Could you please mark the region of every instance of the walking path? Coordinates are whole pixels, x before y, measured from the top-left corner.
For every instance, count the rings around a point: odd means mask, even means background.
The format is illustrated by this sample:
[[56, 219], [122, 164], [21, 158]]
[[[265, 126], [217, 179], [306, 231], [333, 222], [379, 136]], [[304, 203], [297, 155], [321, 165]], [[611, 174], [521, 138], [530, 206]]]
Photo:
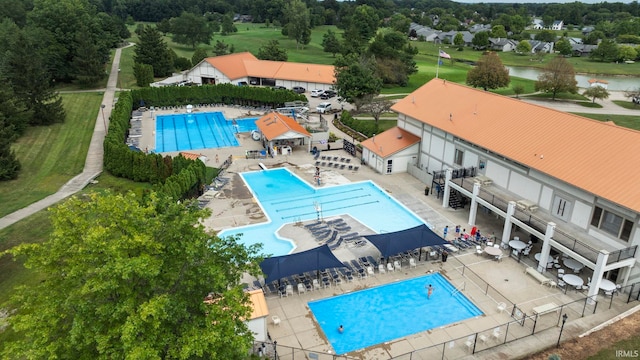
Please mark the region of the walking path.
[[82, 173], [74, 177], [64, 185], [55, 193], [26, 207], [0, 218], [0, 229], [5, 228], [72, 195], [81, 190], [101, 173], [103, 168], [103, 143], [114, 103], [114, 99], [117, 88], [118, 71], [119, 67], [122, 48], [116, 49], [106, 89], [105, 89], [102, 103], [104, 107], [98, 114], [96, 120], [92, 137]]

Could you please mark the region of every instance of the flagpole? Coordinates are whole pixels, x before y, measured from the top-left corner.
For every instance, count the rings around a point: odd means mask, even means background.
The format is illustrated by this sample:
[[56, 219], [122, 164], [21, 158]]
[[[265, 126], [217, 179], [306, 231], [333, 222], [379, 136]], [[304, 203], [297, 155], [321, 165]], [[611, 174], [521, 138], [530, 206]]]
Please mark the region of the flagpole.
[[436, 74], [436, 78], [438, 78], [439, 72], [440, 55], [440, 49], [439, 47], [438, 52], [437, 67]]

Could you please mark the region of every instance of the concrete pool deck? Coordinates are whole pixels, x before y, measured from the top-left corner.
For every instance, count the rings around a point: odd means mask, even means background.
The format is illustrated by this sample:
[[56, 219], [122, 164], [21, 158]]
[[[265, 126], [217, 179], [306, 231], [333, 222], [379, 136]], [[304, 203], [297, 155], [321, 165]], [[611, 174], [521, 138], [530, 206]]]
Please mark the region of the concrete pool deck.
[[[272, 339], [278, 341], [278, 353], [281, 359], [304, 358], [311, 351], [320, 355], [320, 359], [330, 359], [331, 346], [314, 320], [307, 305], [308, 301], [422, 275], [431, 271], [439, 271], [457, 287], [464, 286], [463, 292], [486, 314], [480, 317], [382, 344], [348, 355], [363, 359], [389, 359], [437, 344], [445, 345], [413, 353], [410, 359], [425, 359], [442, 358], [443, 348], [447, 359], [503, 359], [522, 358], [543, 348], [555, 345], [559, 335], [558, 314], [539, 316], [540, 326], [550, 328], [516, 341], [508, 338], [506, 344], [498, 346], [490, 334], [494, 328], [511, 320], [510, 311], [498, 311], [498, 302], [514, 303], [528, 314], [537, 306], [552, 303], [560, 305], [584, 298], [584, 294], [569, 290], [565, 295], [562, 290], [543, 286], [532, 277], [524, 273], [525, 266], [534, 265], [533, 258], [524, 258], [521, 264], [507, 255], [500, 263], [476, 254], [474, 249], [450, 255], [446, 264], [437, 259], [419, 261], [415, 269], [404, 266], [401, 272], [381, 274], [328, 288], [283, 298], [267, 294], [267, 301], [270, 312], [268, 330]], [[216, 154], [220, 164], [229, 157], [234, 160], [223, 176], [229, 179], [228, 184], [211, 196], [207, 205], [212, 211], [213, 216], [202, 221], [209, 229], [216, 231], [265, 221], [264, 215], [238, 174], [242, 172], [260, 170], [260, 162], [269, 167], [285, 166], [312, 185], [315, 168], [313, 157], [300, 147], [290, 155], [263, 159], [245, 159], [245, 150], [261, 150], [261, 143], [252, 140], [248, 134], [239, 134], [240, 147], [191, 151], [208, 157], [208, 166], [216, 166]], [[408, 174], [381, 175], [362, 165], [358, 171], [322, 167], [323, 186], [366, 180], [371, 180], [435, 228], [439, 235], [448, 224], [450, 240], [455, 224], [469, 230], [468, 209], [455, 210], [443, 207], [435, 195], [425, 196], [423, 183]], [[573, 338], [637, 305], [633, 302], [625, 304], [626, 294], [613, 297], [612, 308], [608, 309], [609, 302], [599, 302], [596, 314], [581, 317], [581, 307], [571, 306], [564, 311], [570, 316], [562, 336], [563, 341]], [[279, 235], [292, 239], [296, 244], [296, 251], [303, 251], [317, 246], [316, 241], [297, 224], [289, 224], [280, 229]], [[475, 225], [485, 234], [502, 234], [502, 222], [479, 211]], [[369, 245], [361, 247], [342, 246], [334, 252], [342, 261], [368, 254], [377, 257], [375, 248]], [[489, 340], [485, 342], [478, 341], [474, 355], [465, 344], [466, 336], [482, 331]], [[151, 134], [154, 128], [149, 112], [144, 112], [142, 142], [152, 140]], [[243, 117], [248, 111], [234, 108], [223, 108], [225, 118]], [[357, 221], [345, 217], [353, 229], [363, 234], [372, 233], [372, 229], [358, 228]], [[324, 155], [351, 157], [333, 144], [334, 150], [323, 152]], [[417, 321], [427, 314], [407, 314], [407, 318], [397, 321]], [[517, 326], [510, 330], [519, 337], [526, 328]], [[282, 320], [277, 327], [270, 320], [274, 314]], [[330, 125], [330, 131], [342, 136], [340, 132]], [[351, 163], [359, 163], [359, 159], [351, 158]], [[217, 111], [214, 107], [200, 111]], [[291, 348], [305, 349], [305, 353]], [[522, 237], [526, 234], [513, 233]]]

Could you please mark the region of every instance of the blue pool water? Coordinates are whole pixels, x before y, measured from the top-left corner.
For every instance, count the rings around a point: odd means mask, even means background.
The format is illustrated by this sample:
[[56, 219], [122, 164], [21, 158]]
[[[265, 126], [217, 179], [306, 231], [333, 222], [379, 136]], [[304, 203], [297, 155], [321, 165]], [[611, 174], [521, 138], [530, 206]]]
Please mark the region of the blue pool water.
[[284, 224], [317, 219], [316, 203], [321, 206], [323, 218], [345, 214], [350, 215], [377, 233], [398, 231], [424, 224], [421, 219], [372, 182], [368, 181], [336, 186], [329, 186], [316, 189], [285, 168], [243, 173], [241, 175], [268, 218], [268, 222], [226, 230], [220, 233], [219, 236], [226, 236], [242, 234], [240, 241], [246, 245], [264, 243], [263, 253], [275, 256], [287, 255], [295, 248], [290, 241], [277, 237], [276, 233]]
[[252, 118], [232, 120], [227, 120], [221, 112], [207, 112], [201, 113], [190, 113], [163, 115], [156, 116], [156, 127], [155, 152], [161, 152], [178, 151], [239, 146], [235, 133], [240, 132], [249, 132], [257, 129], [255, 122], [256, 118]]
[[[414, 334], [471, 318], [484, 314], [462, 293], [456, 291], [454, 286], [440, 274], [429, 275], [341, 295], [308, 303], [313, 314], [337, 354], [343, 354]], [[425, 287], [428, 283], [434, 287], [433, 293], [428, 300]], [[339, 325], [344, 327], [343, 334], [338, 331]]]

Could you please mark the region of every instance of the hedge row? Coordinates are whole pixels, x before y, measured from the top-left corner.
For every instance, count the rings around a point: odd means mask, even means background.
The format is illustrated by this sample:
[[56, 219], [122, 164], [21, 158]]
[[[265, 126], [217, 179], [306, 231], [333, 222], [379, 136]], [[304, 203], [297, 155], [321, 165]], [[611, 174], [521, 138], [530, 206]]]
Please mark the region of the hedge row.
[[148, 107], [170, 106], [194, 104], [218, 104], [252, 106], [267, 106], [275, 108], [284, 106], [285, 102], [300, 101], [307, 101], [306, 96], [287, 90], [274, 90], [270, 88], [245, 86], [238, 86], [230, 84], [222, 84], [218, 85], [189, 86], [177, 87], [149, 87], [132, 91], [133, 103], [137, 107], [143, 106]]

